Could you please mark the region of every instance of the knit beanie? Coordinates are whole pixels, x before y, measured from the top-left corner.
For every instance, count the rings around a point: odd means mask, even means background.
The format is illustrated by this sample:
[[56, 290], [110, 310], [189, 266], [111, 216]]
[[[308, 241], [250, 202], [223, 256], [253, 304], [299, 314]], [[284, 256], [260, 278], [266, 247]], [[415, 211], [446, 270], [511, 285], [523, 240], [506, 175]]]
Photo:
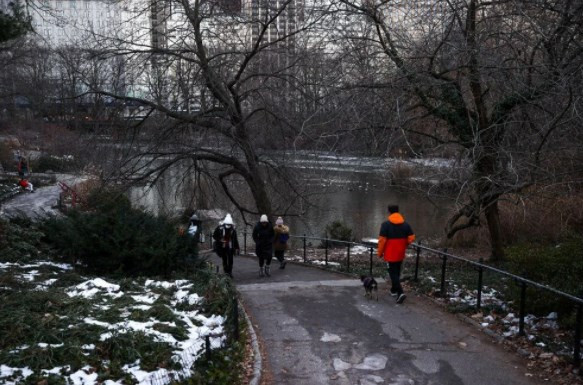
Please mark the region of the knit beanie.
[[268, 215], [263, 214], [262, 216], [261, 214], [260, 221], [261, 222], [269, 222], [267, 216]]
[[276, 221], [276, 225], [283, 225], [284, 222], [282, 217], [278, 217]]
[[397, 205], [389, 205], [388, 208], [388, 212], [391, 214], [399, 212], [399, 206]]
[[229, 214], [228, 213], [223, 221], [223, 224], [226, 225], [233, 225], [233, 221], [231, 215]]

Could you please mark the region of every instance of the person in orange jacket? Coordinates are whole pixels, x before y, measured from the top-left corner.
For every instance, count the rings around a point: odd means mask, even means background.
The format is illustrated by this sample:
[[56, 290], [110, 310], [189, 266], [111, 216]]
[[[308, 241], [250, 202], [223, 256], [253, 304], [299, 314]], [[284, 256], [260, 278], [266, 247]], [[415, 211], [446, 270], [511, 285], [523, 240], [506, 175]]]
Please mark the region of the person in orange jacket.
[[400, 283], [401, 266], [404, 259], [407, 247], [415, 240], [415, 236], [411, 227], [399, 212], [399, 207], [396, 205], [389, 205], [388, 208], [389, 215], [388, 220], [382, 223], [380, 230], [378, 241], [378, 248], [377, 252], [379, 257], [384, 259], [388, 264], [388, 271], [391, 281], [391, 295], [397, 298], [397, 303], [402, 304], [406, 298]]

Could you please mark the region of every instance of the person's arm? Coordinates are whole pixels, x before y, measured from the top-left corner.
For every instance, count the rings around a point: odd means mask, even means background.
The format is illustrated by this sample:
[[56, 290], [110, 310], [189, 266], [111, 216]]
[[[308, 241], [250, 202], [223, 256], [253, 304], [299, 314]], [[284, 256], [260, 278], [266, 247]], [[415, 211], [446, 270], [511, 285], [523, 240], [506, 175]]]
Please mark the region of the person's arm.
[[278, 227], [274, 227], [273, 230], [274, 234], [273, 241], [274, 244], [277, 243], [279, 235], [280, 234], [279, 229]]
[[256, 225], [253, 230], [252, 235], [252, 239], [253, 239], [255, 243], [257, 243], [258, 237], [258, 232], [259, 230], [257, 225]]
[[270, 236], [272, 244], [275, 240], [275, 237], [276, 233], [273, 227], [273, 226], [270, 225], [270, 232], [269, 236], [270, 234]]
[[377, 253], [378, 257], [383, 257], [385, 246], [387, 240], [388, 239], [383, 236], [379, 236], [378, 240]]
[[414, 242], [415, 240], [415, 234], [414, 234], [412, 229], [410, 225], [408, 231], [407, 243], [410, 244]]
[[386, 241], [387, 243], [385, 224], [382, 224], [379, 233], [377, 249], [377, 253], [378, 257], [383, 257]]
[[233, 249], [235, 250], [236, 254], [240, 254], [240, 250], [239, 245], [237, 233], [235, 229], [233, 229]]

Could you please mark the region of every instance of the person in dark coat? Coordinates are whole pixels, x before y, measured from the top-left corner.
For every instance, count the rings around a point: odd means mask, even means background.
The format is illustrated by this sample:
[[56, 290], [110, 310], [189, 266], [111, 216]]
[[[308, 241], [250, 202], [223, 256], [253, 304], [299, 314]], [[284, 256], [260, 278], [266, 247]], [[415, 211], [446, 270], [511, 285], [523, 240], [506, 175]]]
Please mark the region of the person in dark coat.
[[235, 228], [231, 215], [227, 214], [221, 225], [216, 228], [213, 234], [213, 239], [215, 240], [216, 250], [217, 254], [221, 257], [223, 265], [223, 270], [225, 274], [232, 278], [233, 260], [233, 256], [239, 253], [239, 245]]
[[253, 229], [252, 237], [256, 245], [256, 255], [259, 257], [260, 277], [266, 276], [270, 276], [270, 266], [273, 254], [273, 243], [275, 234], [274, 232], [273, 225], [268, 221], [267, 215], [263, 214], [260, 218], [260, 220]]
[[24, 156], [19, 156], [19, 160], [17, 166], [18, 175], [19, 175], [21, 179], [24, 179], [29, 173], [29, 164], [27, 160]]

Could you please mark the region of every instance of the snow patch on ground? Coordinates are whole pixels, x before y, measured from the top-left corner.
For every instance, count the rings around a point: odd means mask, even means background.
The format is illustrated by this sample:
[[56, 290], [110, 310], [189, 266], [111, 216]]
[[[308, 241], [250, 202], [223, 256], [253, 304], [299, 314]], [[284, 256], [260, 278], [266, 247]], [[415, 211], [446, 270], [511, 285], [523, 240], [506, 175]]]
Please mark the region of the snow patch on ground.
[[383, 383], [385, 381], [382, 377], [374, 375], [367, 375], [360, 379], [360, 384], [358, 385], [374, 385]]
[[388, 360], [386, 356], [379, 354], [374, 354], [365, 358], [361, 364], [354, 365], [355, 370], [356, 369], [376, 371], [384, 369]]
[[[134, 301], [148, 304], [152, 304], [159, 298], [159, 294], [151, 293], [147, 293], [149, 294], [139, 295], [134, 295], [130, 296], [134, 299]], [[141, 305], [137, 305], [133, 307], [136, 308]], [[147, 307], [149, 308], [144, 310], [147, 310], [151, 307]]]
[[323, 336], [320, 339], [321, 342], [340, 342], [341, 340], [340, 336], [336, 335], [337, 334], [332, 334], [325, 332]]
[[352, 366], [352, 364], [346, 362], [338, 358], [335, 358], [333, 361], [333, 366], [336, 371], [344, 371], [350, 369]]
[[[310, 263], [317, 265], [324, 266], [326, 265], [326, 261], [316, 260], [311, 260]], [[329, 261], [328, 260], [327, 265], [331, 266], [335, 266], [337, 267], [341, 266], [341, 264], [337, 262], [333, 262]]]
[[365, 357], [362, 363], [356, 364], [352, 364], [344, 361], [338, 358], [333, 359], [333, 364], [335, 371], [345, 371], [352, 368], [362, 370], [374, 371], [383, 370], [386, 366], [388, 360], [386, 356], [379, 354], [373, 354], [373, 355]]
[[[4, 365], [0, 365], [0, 379], [2, 379], [2, 384], [7, 385], [14, 385], [19, 384], [34, 373], [28, 367], [20, 368], [14, 368]], [[10, 380], [6, 378], [13, 378]]]
[[117, 298], [124, 295], [124, 292], [119, 292], [120, 286], [115, 284], [112, 284], [100, 278], [97, 278], [84, 282], [76, 286], [72, 289], [67, 291], [67, 295], [70, 297], [80, 296], [84, 298], [93, 298], [97, 293], [101, 294], [108, 295], [114, 298]]

